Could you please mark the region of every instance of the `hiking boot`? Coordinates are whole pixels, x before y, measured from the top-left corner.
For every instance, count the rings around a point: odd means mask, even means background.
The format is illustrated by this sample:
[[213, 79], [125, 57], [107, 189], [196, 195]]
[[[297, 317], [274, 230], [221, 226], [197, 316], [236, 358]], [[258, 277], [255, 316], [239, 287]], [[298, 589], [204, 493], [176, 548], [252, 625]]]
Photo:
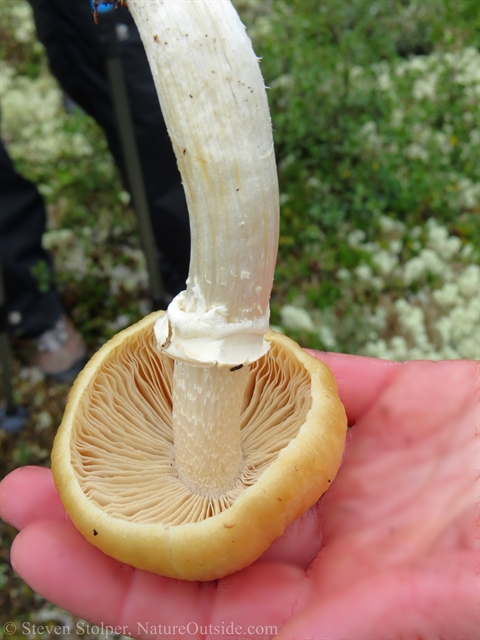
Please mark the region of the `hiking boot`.
[[36, 351], [31, 359], [30, 364], [39, 368], [49, 377], [60, 383], [69, 383], [73, 381], [87, 362], [87, 350], [83, 339], [66, 316], [62, 315], [53, 328], [44, 332], [36, 340]]

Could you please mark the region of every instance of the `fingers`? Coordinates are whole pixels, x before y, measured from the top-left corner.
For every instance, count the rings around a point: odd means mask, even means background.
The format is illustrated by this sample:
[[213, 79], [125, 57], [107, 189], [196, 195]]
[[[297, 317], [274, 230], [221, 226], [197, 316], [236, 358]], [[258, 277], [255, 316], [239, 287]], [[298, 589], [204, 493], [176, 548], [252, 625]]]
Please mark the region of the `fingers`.
[[[12, 563], [18, 574], [46, 599], [89, 621], [114, 627], [116, 633], [138, 638], [171, 637], [164, 628], [177, 626], [177, 633], [197, 638], [220, 634], [208, 629], [208, 625], [229, 625], [244, 632], [248, 626], [257, 628], [269, 626], [279, 630], [296, 606], [303, 606], [308, 597], [308, 584], [303, 571], [290, 566], [264, 562], [252, 566], [220, 581], [211, 583], [192, 583], [160, 577], [124, 565], [108, 557], [85, 541], [69, 522], [41, 521], [33, 523], [18, 535], [12, 548]], [[244, 637], [239, 630], [233, 637]], [[190, 635], [185, 631], [189, 624]], [[271, 637], [272, 633], [260, 637]]]
[[11, 560], [14, 570], [36, 591], [50, 601], [61, 605], [68, 610], [77, 614], [87, 613], [86, 619], [101, 620], [105, 610], [116, 613], [120, 610], [125, 592], [131, 579], [133, 569], [124, 567], [89, 544], [75, 529], [70, 522], [41, 520], [30, 524], [16, 537], [11, 550]]
[[0, 484], [0, 517], [10, 524], [20, 530], [29, 524], [38, 520], [50, 519], [63, 521], [67, 518], [55, 488], [51, 471], [46, 468], [29, 466], [17, 469], [8, 475]]
[[[191, 629], [210, 624], [222, 625], [225, 620], [238, 629], [254, 623], [258, 628], [269, 625], [281, 629], [294, 602], [307, 597], [304, 567], [315, 553], [314, 544], [319, 523], [315, 508], [291, 525], [284, 538], [256, 564], [217, 583], [191, 583], [173, 580], [134, 569], [107, 556], [87, 542], [66, 517], [54, 486], [50, 470], [44, 468], [26, 467], [11, 473], [0, 485], [1, 515], [7, 521], [22, 530], [13, 543], [11, 557], [13, 568], [34, 590], [50, 601], [87, 620], [112, 626], [120, 634], [150, 639], [155, 628], [162, 624], [185, 626], [191, 623]], [[298, 535], [302, 541], [302, 549], [298, 550]]]
[[312, 355], [329, 366], [337, 382], [340, 397], [345, 407], [349, 424], [353, 425], [360, 417], [364, 415], [389, 384], [404, 365], [400, 363], [359, 356], [352, 356], [341, 354], [306, 350]]

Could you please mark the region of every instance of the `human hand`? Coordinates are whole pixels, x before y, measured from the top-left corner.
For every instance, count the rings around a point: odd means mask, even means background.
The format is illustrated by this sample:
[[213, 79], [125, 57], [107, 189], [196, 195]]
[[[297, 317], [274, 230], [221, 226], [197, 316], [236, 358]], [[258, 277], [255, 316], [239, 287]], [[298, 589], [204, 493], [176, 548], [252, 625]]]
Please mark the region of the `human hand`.
[[12, 473], [1, 483], [1, 516], [20, 530], [10, 554], [14, 568], [40, 595], [87, 620], [115, 628], [119, 632], [141, 639], [195, 637], [261, 640], [274, 636], [284, 640], [296, 638], [380, 639], [406, 637], [468, 639], [478, 636], [478, 579], [475, 575], [476, 457], [478, 453], [478, 364], [473, 362], [416, 362], [401, 364], [333, 354], [320, 354], [335, 374], [351, 426], [343, 465], [330, 490], [315, 507], [289, 526], [284, 535], [252, 566], [214, 583], [189, 583], [160, 577], [122, 565], [88, 544], [67, 519], [47, 469], [23, 468]]

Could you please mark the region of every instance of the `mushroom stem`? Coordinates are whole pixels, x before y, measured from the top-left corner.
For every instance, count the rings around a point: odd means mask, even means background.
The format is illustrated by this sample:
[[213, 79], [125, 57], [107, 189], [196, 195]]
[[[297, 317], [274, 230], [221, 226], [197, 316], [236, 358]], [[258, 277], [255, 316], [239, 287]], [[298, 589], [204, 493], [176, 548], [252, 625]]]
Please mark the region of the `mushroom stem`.
[[[175, 449], [179, 474], [187, 484], [206, 494], [218, 495], [235, 485], [241, 460], [240, 417], [248, 367], [241, 373], [230, 369], [254, 362], [268, 351], [269, 345], [263, 337], [269, 328], [269, 301], [277, 252], [279, 215], [278, 188], [270, 115], [263, 79], [249, 39], [230, 0], [149, 0], [129, 0], [129, 7], [138, 26], [152, 70], [163, 113], [181, 172], [189, 209], [192, 243], [190, 268], [187, 288], [172, 301], [165, 315], [155, 325], [158, 347], [177, 362], [173, 390]], [[220, 479], [212, 483], [210, 476], [214, 466]]]
[[176, 396], [173, 406], [173, 428], [176, 465], [180, 480], [195, 493], [212, 498], [217, 498], [234, 488], [238, 481], [242, 465], [242, 456], [240, 432], [240, 420], [243, 402], [243, 394], [248, 374], [248, 366], [232, 372], [228, 369], [217, 367], [203, 368], [175, 362], [173, 383]]

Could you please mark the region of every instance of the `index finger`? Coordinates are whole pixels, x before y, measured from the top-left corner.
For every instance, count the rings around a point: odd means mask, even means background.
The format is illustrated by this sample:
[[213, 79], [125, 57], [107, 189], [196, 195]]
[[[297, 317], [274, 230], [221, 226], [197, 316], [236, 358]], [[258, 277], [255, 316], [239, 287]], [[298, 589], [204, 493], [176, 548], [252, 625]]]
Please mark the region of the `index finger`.
[[48, 520], [67, 521], [67, 517], [54, 484], [51, 470], [43, 467], [28, 466], [18, 468], [5, 477], [0, 484], [0, 516], [4, 521], [20, 530], [35, 521]]

